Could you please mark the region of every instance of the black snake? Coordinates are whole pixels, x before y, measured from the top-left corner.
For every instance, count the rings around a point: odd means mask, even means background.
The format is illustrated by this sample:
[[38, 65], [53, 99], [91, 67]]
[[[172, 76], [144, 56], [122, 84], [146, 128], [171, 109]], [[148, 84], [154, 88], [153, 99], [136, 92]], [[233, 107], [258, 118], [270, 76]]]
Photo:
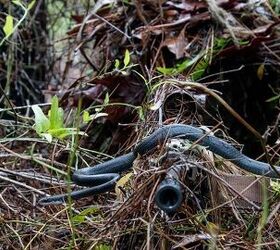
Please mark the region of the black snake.
[[[196, 142], [216, 154], [232, 162], [236, 165], [245, 170], [258, 175], [264, 175], [273, 178], [279, 178], [280, 174], [280, 167], [276, 166], [275, 168], [278, 173], [273, 170], [269, 164], [254, 160], [245, 155], [228, 143], [214, 136], [205, 134], [203, 130], [193, 126], [180, 124], [174, 124], [170, 125], [167, 125], [160, 128], [137, 144], [132, 152], [94, 166], [81, 169], [75, 171], [72, 178], [75, 183], [81, 186], [86, 186], [89, 188], [71, 192], [70, 195], [73, 199], [79, 199], [88, 196], [105, 192], [113, 188], [117, 181], [120, 177], [120, 173], [127, 170], [132, 167], [134, 161], [138, 155], [143, 155], [153, 149], [159, 144], [162, 143], [169, 138], [179, 137], [194, 142]], [[52, 204], [58, 204], [66, 201], [69, 194], [62, 194], [60, 195], [50, 196], [42, 198], [39, 203], [43, 205]]]

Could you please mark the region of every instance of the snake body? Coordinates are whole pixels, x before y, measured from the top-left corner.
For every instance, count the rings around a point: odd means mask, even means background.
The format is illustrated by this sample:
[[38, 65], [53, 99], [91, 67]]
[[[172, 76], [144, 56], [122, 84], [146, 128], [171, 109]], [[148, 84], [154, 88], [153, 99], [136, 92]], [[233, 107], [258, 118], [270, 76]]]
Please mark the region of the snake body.
[[[188, 140], [192, 142], [196, 142], [200, 145], [204, 146], [209, 150], [218, 155], [232, 162], [241, 168], [254, 174], [267, 176], [273, 178], [279, 178], [280, 174], [280, 167], [276, 166], [274, 171], [269, 164], [251, 159], [251, 158], [245, 155], [228, 143], [214, 136], [205, 134], [203, 130], [193, 126], [180, 124], [174, 124], [170, 125], [167, 125], [160, 128], [137, 144], [132, 152], [94, 166], [81, 169], [75, 171], [72, 178], [75, 183], [81, 186], [85, 186], [90, 187], [80, 190], [71, 192], [70, 195], [72, 199], [79, 199], [88, 196], [105, 192], [113, 188], [117, 181], [120, 177], [120, 173], [127, 170], [132, 167], [134, 161], [139, 154], [141, 156], [155, 148], [158, 144], [162, 143], [169, 138], [179, 137]], [[62, 194], [60, 195], [50, 196], [42, 198], [39, 203], [43, 205], [52, 204], [58, 204], [66, 201], [68, 194]]]

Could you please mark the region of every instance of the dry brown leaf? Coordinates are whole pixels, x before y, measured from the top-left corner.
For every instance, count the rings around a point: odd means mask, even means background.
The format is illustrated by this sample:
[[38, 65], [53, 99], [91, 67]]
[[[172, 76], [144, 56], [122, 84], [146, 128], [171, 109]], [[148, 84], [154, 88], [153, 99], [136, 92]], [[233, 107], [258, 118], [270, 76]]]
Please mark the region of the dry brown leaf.
[[164, 43], [165, 47], [166, 45], [170, 51], [171, 52], [176, 55], [176, 59], [179, 59], [185, 56], [185, 50], [188, 44], [188, 41], [186, 37], [185, 36], [185, 28], [183, 28], [178, 37], [172, 38], [167, 38]]

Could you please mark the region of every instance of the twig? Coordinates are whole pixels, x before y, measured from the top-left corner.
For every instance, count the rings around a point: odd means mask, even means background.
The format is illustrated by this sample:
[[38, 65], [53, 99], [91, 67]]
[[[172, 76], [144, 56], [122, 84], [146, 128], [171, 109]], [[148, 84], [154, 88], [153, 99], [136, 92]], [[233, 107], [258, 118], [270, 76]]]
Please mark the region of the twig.
[[208, 173], [212, 175], [220, 181], [227, 187], [232, 191], [243, 199], [250, 204], [250, 205], [258, 210], [261, 210], [261, 208], [255, 204], [255, 203], [251, 201], [242, 194], [244, 192], [241, 192], [241, 193], [236, 190], [224, 180], [224, 179], [213, 172], [204, 167], [200, 165], [197, 165], [197, 167]]
[[54, 219], [63, 212], [67, 210], [69, 208], [67, 207], [66, 207], [60, 211], [51, 218], [45, 223], [44, 224], [38, 231], [34, 236], [28, 243], [25, 247], [24, 250], [30, 249], [29, 248], [31, 244], [37, 237], [37, 236], [41, 234], [41, 233], [48, 223]]
[[23, 187], [37, 193], [41, 195], [45, 195], [45, 192], [43, 192], [30, 186], [25, 184], [21, 182], [16, 181], [6, 177], [0, 175], [0, 180], [1, 180], [12, 183], [19, 186]]
[[207, 94], [208, 94], [215, 98], [225, 109], [229, 111], [230, 114], [234, 117], [243, 125], [253, 134], [254, 134], [256, 138], [260, 141], [261, 145], [266, 156], [266, 159], [268, 163], [273, 170], [279, 177], [280, 179], [280, 174], [272, 164], [266, 148], [264, 139], [260, 133], [254, 128], [236, 112], [226, 101], [213, 91], [209, 89], [205, 86], [197, 82], [181, 81], [173, 79], [171, 79], [167, 81], [163, 81], [161, 84], [167, 83], [172, 84], [172, 83], [177, 84], [181, 84], [179, 85], [190, 87], [201, 90]]
[[117, 27], [108, 21], [104, 18], [95, 13], [92, 13], [92, 17], [93, 16], [101, 20], [110, 26], [123, 35], [129, 40], [131, 40], [131, 36], [129, 36], [129, 35], [125, 33]]

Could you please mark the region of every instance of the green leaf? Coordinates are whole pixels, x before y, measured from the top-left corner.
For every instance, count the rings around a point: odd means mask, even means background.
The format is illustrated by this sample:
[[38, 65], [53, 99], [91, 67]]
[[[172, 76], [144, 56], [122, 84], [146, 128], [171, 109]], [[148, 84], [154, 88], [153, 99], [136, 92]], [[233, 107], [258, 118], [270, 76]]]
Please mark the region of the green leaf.
[[104, 105], [107, 105], [109, 102], [109, 96], [108, 91], [105, 96], [104, 103]]
[[6, 17], [6, 21], [4, 26], [3, 29], [4, 32], [6, 37], [9, 37], [13, 32], [14, 25], [13, 24], [13, 17], [11, 15], [7, 15]]
[[201, 78], [208, 67], [209, 65], [209, 61], [208, 57], [206, 58], [202, 57], [196, 65], [194, 69], [192, 74], [191, 75], [192, 80], [195, 81], [196, 81]]
[[14, 4], [22, 7], [22, 5], [21, 1], [17, 0], [13, 0], [12, 3]]
[[140, 119], [140, 120], [145, 121], [145, 117], [143, 108], [140, 106], [141, 107], [137, 108], [137, 112]]
[[108, 116], [108, 114], [103, 112], [104, 113], [100, 112], [96, 113], [97, 114], [90, 115], [88, 111], [84, 111], [83, 114], [83, 121], [84, 123], [88, 123], [88, 122], [98, 118], [100, 117], [104, 117]]
[[88, 111], [84, 111], [83, 114], [83, 122], [85, 123], [89, 123], [87, 122], [91, 121], [91, 119], [90, 115]]
[[[35, 114], [35, 128], [37, 133], [41, 136], [45, 138], [48, 142], [52, 141], [53, 137], [60, 139], [62, 139], [67, 136], [76, 135], [86, 135], [86, 133], [82, 132], [81, 132], [76, 128], [64, 128], [63, 123], [63, 118], [64, 114], [63, 109], [58, 106], [58, 97], [54, 96], [51, 103], [51, 108], [48, 115], [48, 118], [44, 115], [41, 109], [38, 105], [33, 105], [32, 107], [33, 111]], [[90, 119], [94, 119], [90, 116], [89, 117]]]
[[182, 62], [176, 65], [177, 69], [177, 72], [175, 73], [181, 73], [189, 67], [194, 63], [193, 60], [192, 58], [192, 60], [188, 59], [187, 59]]
[[104, 244], [100, 244], [96, 246], [92, 249], [95, 250], [111, 250], [112, 248], [113, 247]]
[[275, 95], [277, 96], [274, 96], [266, 100], [266, 102], [273, 102], [279, 99], [280, 99], [280, 95]]
[[40, 136], [42, 136], [44, 138], [50, 143], [52, 142], [52, 138], [53, 138], [51, 134], [49, 133], [41, 133]]
[[63, 120], [64, 114], [63, 109], [58, 107], [58, 100], [57, 96], [55, 96], [52, 98], [51, 105], [51, 109], [49, 113], [50, 127], [50, 129], [60, 129], [64, 127], [63, 124]]
[[214, 43], [214, 49], [215, 51], [219, 51], [223, 49], [231, 42], [231, 38], [226, 38], [220, 37], [222, 38], [215, 38]]
[[170, 68], [160, 67], [155, 68], [157, 69], [157, 71], [165, 75], [172, 75], [176, 73], [176, 68]]
[[86, 135], [86, 133], [82, 132], [77, 132], [77, 129], [75, 128], [58, 128], [56, 129], [49, 129], [48, 132], [49, 133], [54, 137], [61, 139], [62, 139], [68, 136], [75, 135], [78, 133], [80, 135]]
[[240, 42], [239, 40], [239, 45], [243, 46], [246, 45], [247, 45], [251, 42], [248, 40], [241, 40]]
[[115, 69], [119, 69], [120, 65], [120, 62], [117, 58], [115, 61], [114, 67], [115, 65]]
[[124, 67], [127, 67], [130, 62], [130, 52], [126, 49], [124, 58], [123, 63], [124, 61]]
[[156, 68], [159, 72], [165, 75], [174, 75], [180, 73], [181, 73], [187, 69], [187, 68], [191, 66], [195, 63], [196, 63], [200, 56], [199, 54], [192, 59], [187, 59], [182, 62], [176, 64], [176, 67], [171, 68], [159, 67]]
[[34, 0], [30, 2], [27, 7], [28, 10], [32, 9], [36, 1], [37, 0]]
[[77, 224], [83, 223], [85, 221], [85, 217], [90, 215], [98, 213], [100, 211], [99, 208], [95, 207], [91, 207], [87, 208], [81, 212], [77, 215], [76, 214], [73, 218], [73, 222]]
[[278, 195], [280, 195], [280, 182], [278, 181], [271, 181], [271, 186], [274, 193], [275, 191], [276, 195], [280, 196]]
[[35, 115], [35, 129], [38, 134], [40, 134], [46, 132], [50, 127], [50, 123], [49, 119], [45, 116], [41, 108], [37, 105], [34, 105], [31, 107]]

